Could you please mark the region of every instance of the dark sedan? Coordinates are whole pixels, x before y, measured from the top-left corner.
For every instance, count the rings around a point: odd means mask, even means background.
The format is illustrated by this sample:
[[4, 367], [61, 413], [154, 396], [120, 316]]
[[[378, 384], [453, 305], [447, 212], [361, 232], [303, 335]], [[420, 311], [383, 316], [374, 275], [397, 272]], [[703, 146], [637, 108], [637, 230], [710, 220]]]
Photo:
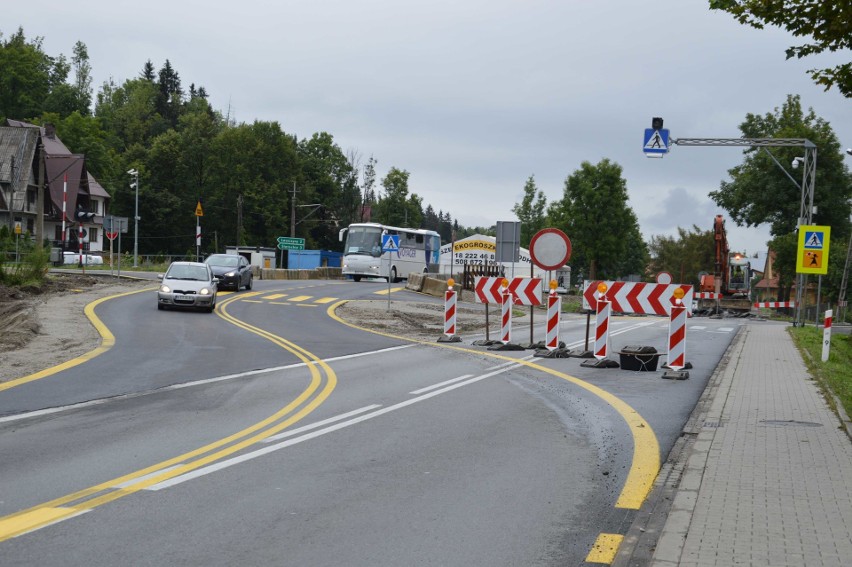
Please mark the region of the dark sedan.
[[219, 278], [219, 288], [231, 288], [237, 292], [242, 286], [249, 291], [252, 287], [252, 281], [253, 275], [249, 263], [243, 256], [235, 254], [213, 254], [204, 261], [210, 266], [215, 276]]

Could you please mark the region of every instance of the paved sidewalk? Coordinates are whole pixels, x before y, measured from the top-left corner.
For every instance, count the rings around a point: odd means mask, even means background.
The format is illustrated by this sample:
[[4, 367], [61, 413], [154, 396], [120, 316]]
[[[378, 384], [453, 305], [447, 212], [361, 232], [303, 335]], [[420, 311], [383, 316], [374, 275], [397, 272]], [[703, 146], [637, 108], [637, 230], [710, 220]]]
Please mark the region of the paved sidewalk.
[[640, 511], [613, 565], [692, 566], [852, 566], [852, 443], [809, 374], [784, 325], [770, 322], [752, 322], [741, 329], [710, 382], [670, 459], [662, 469], [652, 495]]

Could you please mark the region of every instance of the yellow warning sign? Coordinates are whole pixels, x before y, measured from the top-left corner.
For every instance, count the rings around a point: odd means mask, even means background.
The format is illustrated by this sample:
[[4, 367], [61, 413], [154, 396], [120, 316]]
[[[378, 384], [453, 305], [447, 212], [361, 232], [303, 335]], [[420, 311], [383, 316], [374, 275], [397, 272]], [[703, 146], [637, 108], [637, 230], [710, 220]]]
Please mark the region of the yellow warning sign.
[[199, 217], [203, 216], [203, 211], [201, 203], [201, 201], [199, 200], [196, 207], [195, 212], [195, 216]]
[[827, 274], [830, 237], [830, 226], [822, 226], [804, 225], [799, 227], [796, 272], [806, 274]]

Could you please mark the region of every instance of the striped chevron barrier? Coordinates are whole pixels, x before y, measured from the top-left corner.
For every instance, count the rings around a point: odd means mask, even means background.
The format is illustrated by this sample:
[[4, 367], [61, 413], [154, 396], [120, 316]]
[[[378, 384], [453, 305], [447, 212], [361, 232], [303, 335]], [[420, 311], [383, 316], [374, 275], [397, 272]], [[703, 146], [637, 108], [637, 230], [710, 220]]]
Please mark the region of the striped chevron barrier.
[[796, 308], [796, 301], [787, 301], [785, 302], [762, 302], [754, 303], [753, 306], [755, 308]]
[[511, 333], [513, 298], [510, 292], [507, 291], [502, 294], [502, 309], [501, 332], [501, 341], [504, 345], [511, 342]]
[[673, 305], [671, 309], [669, 329], [668, 354], [668, 361], [667, 366], [673, 370], [680, 371], [686, 365], [685, 361], [686, 331], [686, 308], [682, 305]]
[[449, 337], [455, 335], [456, 331], [456, 307], [457, 303], [456, 292], [451, 290], [445, 291], [445, 302], [444, 325], [444, 334]]
[[599, 284], [603, 283], [607, 286], [606, 298], [611, 304], [612, 311], [619, 313], [631, 313], [668, 316], [669, 309], [673, 302], [674, 292], [677, 288], [684, 291], [683, 302], [690, 313], [694, 293], [691, 285], [683, 284], [663, 284], [636, 282], [614, 281], [584, 280], [583, 308], [595, 311], [597, 300], [595, 296]]
[[545, 347], [550, 351], [557, 349], [559, 345], [559, 332], [561, 303], [561, 299], [554, 291], [548, 296], [547, 317]]
[[608, 327], [610, 315], [610, 302], [599, 298], [597, 302], [596, 322], [594, 350], [593, 354], [596, 359], [601, 360], [606, 358], [608, 354], [608, 343], [609, 336]]

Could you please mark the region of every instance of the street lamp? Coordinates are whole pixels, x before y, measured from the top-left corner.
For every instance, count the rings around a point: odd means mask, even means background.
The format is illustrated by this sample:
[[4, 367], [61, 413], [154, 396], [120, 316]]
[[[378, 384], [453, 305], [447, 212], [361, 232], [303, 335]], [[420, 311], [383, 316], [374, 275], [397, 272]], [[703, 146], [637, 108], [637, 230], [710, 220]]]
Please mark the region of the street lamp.
[[134, 178], [134, 179], [130, 186], [130, 187], [135, 189], [135, 201], [134, 224], [134, 259], [133, 266], [134, 268], [138, 267], [138, 223], [139, 219], [138, 212], [138, 205], [139, 185], [138, 178], [139, 172], [135, 169], [131, 169], [126, 172]]

